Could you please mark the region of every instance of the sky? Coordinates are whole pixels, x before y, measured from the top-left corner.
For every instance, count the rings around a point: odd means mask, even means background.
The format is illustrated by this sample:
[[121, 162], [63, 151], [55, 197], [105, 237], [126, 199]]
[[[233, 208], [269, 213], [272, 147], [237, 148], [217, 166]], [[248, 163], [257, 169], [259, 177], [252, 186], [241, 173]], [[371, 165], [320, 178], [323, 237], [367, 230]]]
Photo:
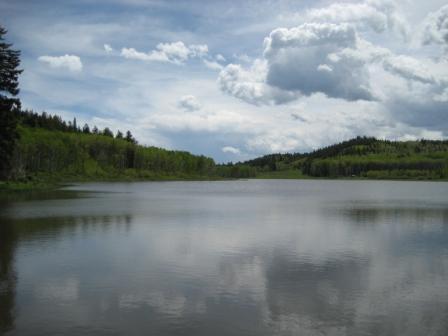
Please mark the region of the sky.
[[188, 0], [168, 1], [144, 0], [14, 0], [0, 0], [0, 22], [8, 31], [6, 39], [22, 52], [21, 99], [23, 107], [60, 115], [67, 120], [77, 117], [77, 123], [123, 131], [130, 130], [141, 144], [188, 151], [213, 157], [217, 162], [240, 161], [268, 153], [308, 151], [361, 135], [393, 140], [448, 139], [448, 2], [444, 0], [372, 0], [350, 1], [311, 0], [203, 1]]

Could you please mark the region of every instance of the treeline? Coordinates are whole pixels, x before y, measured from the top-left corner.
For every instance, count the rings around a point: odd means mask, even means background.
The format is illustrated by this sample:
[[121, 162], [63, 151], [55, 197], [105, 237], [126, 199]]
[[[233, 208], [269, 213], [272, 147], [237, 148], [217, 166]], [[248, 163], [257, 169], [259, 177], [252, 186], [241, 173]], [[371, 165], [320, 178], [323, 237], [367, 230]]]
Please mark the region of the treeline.
[[45, 129], [45, 128], [20, 125], [19, 130], [20, 138], [16, 146], [11, 163], [11, 178], [15, 180], [29, 180], [38, 177], [58, 179], [62, 180], [67, 179], [124, 178], [140, 178], [145, 179], [210, 177], [216, 173], [213, 159], [202, 156], [198, 156], [182, 151], [172, 151], [154, 147], [141, 146], [133, 142], [100, 134], [88, 134]]
[[37, 177], [63, 179], [115, 179], [212, 178], [249, 178], [260, 177], [269, 172], [281, 173], [272, 176], [282, 178], [281, 171], [301, 171], [293, 176], [326, 177], [359, 177], [381, 179], [448, 179], [448, 141], [422, 140], [418, 141], [396, 142], [363, 137], [356, 138], [304, 154], [272, 154], [242, 163], [218, 165], [209, 157], [193, 155], [184, 151], [171, 151], [155, 147], [139, 145], [132, 135], [123, 138], [118, 131], [114, 137], [112, 132], [83, 131], [76, 127], [76, 122], [67, 123], [57, 116], [26, 111], [19, 113], [18, 139], [11, 161], [11, 178], [18, 180], [31, 180]]
[[217, 165], [215, 171], [217, 176], [225, 178], [253, 178], [257, 176], [257, 169], [246, 164], [237, 164], [229, 163], [227, 164]]
[[67, 122], [57, 115], [51, 115], [46, 112], [38, 113], [31, 110], [20, 111], [20, 110], [16, 112], [18, 122], [24, 126], [35, 128], [41, 128], [54, 131], [69, 132], [88, 134], [101, 135], [119, 139], [123, 139], [129, 142], [137, 144], [137, 142], [130, 131], [128, 130], [125, 135], [119, 130], [115, 134], [107, 127], [100, 131], [95, 124], [92, 129], [86, 122], [81, 128], [77, 123], [76, 118]]
[[309, 160], [305, 161], [302, 167], [302, 172], [307, 175], [317, 177], [382, 177], [380, 176], [388, 177], [393, 174], [396, 177], [416, 177], [441, 178], [448, 177], [447, 172], [447, 163], [446, 159], [433, 159], [415, 158], [395, 160], [389, 160], [381, 161], [375, 158], [361, 159], [349, 158], [341, 158], [314, 160]]
[[289, 153], [277, 153], [275, 154], [270, 154], [244, 162], [244, 165], [247, 165], [251, 167], [257, 167], [259, 170], [262, 169], [266, 171], [275, 171], [280, 170], [284, 167], [305, 156], [304, 154], [296, 153], [291, 154]]
[[423, 140], [417, 141], [396, 142], [364, 137], [359, 137], [309, 153], [301, 163], [301, 168], [304, 174], [316, 177], [349, 177], [354, 176], [358, 177], [381, 178], [419, 178], [438, 179], [448, 177], [448, 141]]
[[343, 177], [357, 177], [385, 179], [448, 179], [448, 141], [426, 140], [400, 142], [396, 141], [380, 140], [370, 137], [358, 137], [353, 139], [322, 148], [309, 153], [302, 154], [298, 153], [292, 154], [272, 154], [242, 163], [242, 165], [248, 165], [255, 168], [258, 175], [268, 172], [278, 172], [280, 177], [282, 171], [300, 170], [303, 175], [313, 177], [328, 177], [332, 178]]
[[250, 165], [232, 164], [216, 165], [213, 159], [202, 156], [196, 156], [184, 151], [172, 151], [150, 146], [140, 146], [129, 130], [125, 135], [118, 130], [115, 134], [107, 127], [102, 130], [85, 124], [81, 128], [77, 123], [76, 118], [67, 122], [57, 115], [53, 115], [46, 112], [38, 113], [31, 110], [16, 110], [15, 114], [18, 125], [18, 132], [19, 136], [9, 164], [9, 179], [17, 181], [27, 181], [35, 179], [53, 179], [57, 180], [78, 179], [132, 179], [215, 178], [251, 178], [256, 176], [256, 169]]
[[179, 179], [251, 178], [256, 177], [257, 170], [249, 165], [235, 164], [231, 163], [216, 165], [213, 159], [203, 156], [193, 155], [184, 151], [171, 151], [155, 147], [138, 145], [136, 140], [107, 135], [102, 132], [82, 132], [74, 128], [75, 123], [66, 123], [60, 117], [26, 111], [20, 114], [19, 137], [11, 162], [11, 180], [26, 181], [36, 179], [77, 180], [106, 179]]

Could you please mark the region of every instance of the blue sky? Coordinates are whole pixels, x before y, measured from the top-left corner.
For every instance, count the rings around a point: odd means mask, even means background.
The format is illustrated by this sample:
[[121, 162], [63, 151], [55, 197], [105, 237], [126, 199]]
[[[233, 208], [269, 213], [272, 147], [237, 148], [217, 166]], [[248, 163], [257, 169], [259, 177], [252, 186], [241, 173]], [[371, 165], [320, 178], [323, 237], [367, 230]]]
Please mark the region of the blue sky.
[[141, 143], [208, 155], [219, 161], [237, 161], [272, 152], [305, 151], [360, 135], [402, 140], [423, 138], [444, 139], [448, 134], [448, 6], [445, 1], [434, 0], [290, 1], [167, 1], [125, 0], [32, 1], [0, 1], [0, 21], [9, 31], [7, 38], [22, 52], [21, 100], [24, 107], [58, 114], [68, 119], [77, 118], [79, 123], [132, 131]]

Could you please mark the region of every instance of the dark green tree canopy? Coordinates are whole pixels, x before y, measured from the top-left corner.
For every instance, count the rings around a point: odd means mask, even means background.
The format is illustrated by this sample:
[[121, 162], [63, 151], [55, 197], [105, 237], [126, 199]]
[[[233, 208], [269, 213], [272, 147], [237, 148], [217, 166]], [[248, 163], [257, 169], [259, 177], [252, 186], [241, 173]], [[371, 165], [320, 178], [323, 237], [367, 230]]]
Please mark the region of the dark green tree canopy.
[[19, 87], [18, 76], [24, 71], [17, 68], [20, 66], [20, 51], [12, 49], [11, 50], [12, 44], [6, 42], [3, 36], [7, 33], [6, 29], [0, 26], [0, 98], [2, 102], [2, 108], [6, 107], [9, 104], [10, 109], [16, 108], [20, 108], [20, 103], [19, 99], [13, 97], [17, 96], [19, 92]]
[[132, 133], [128, 130], [126, 133], [126, 135], [125, 140], [131, 143], [136, 144], [137, 144], [137, 140], [133, 137]]
[[11, 48], [12, 44], [5, 42], [4, 35], [8, 32], [4, 28], [0, 26], [0, 178], [7, 178], [10, 172], [11, 160], [13, 154], [16, 141], [18, 137], [17, 128], [17, 112], [20, 111], [20, 100], [16, 97], [19, 92], [18, 76], [23, 72], [19, 69], [20, 61], [20, 52]]
[[88, 124], [86, 123], [83, 127], [82, 131], [84, 132], [82, 133], [90, 134], [90, 128]]
[[104, 136], [113, 137], [114, 137], [113, 133], [107, 126], [103, 131], [102, 133]]

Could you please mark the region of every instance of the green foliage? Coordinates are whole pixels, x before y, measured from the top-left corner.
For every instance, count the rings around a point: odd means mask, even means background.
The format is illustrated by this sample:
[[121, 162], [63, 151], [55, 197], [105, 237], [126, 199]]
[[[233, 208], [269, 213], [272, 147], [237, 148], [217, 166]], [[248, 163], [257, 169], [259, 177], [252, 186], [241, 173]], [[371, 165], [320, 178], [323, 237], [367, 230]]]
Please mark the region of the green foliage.
[[125, 140], [130, 143], [135, 144], [137, 144], [137, 142], [135, 138], [133, 137], [132, 133], [128, 130], [126, 133], [126, 135]]
[[10, 163], [11, 158], [18, 135], [16, 130], [17, 122], [17, 117], [16, 113], [20, 108], [20, 100], [16, 97], [19, 92], [18, 84], [18, 77], [22, 71], [18, 69], [20, 62], [20, 52], [16, 50], [11, 49], [12, 45], [4, 41], [4, 36], [7, 32], [4, 28], [0, 26], [0, 178], [4, 178], [8, 177], [11, 168]]
[[329, 178], [348, 177], [379, 179], [448, 179], [448, 141], [422, 140], [418, 141], [396, 142], [364, 137], [359, 137], [320, 149], [306, 154], [272, 154], [243, 163], [257, 169], [257, 177], [270, 178], [284, 178], [291, 175], [291, 171], [297, 171], [297, 176], [304, 176]]
[[103, 130], [102, 134], [105, 136], [111, 137], [113, 138], [114, 136], [112, 131], [107, 127]]
[[217, 175], [226, 178], [252, 178], [256, 176], [256, 170], [255, 168], [248, 165], [239, 164], [233, 165], [235, 164], [229, 164], [225, 165], [221, 165], [217, 166], [215, 170]]
[[303, 154], [296, 153], [292, 154], [287, 153], [283, 154], [278, 153], [276, 154], [270, 154], [244, 162], [244, 164], [248, 165], [252, 167], [256, 167], [262, 171], [270, 171], [283, 170], [281, 166], [280, 168], [278, 164], [289, 165], [295, 160], [299, 158], [303, 157]]
[[[22, 118], [23, 125], [18, 128], [21, 136], [12, 159], [12, 171], [16, 181], [38, 184], [45, 181], [88, 180], [107, 179], [136, 180], [235, 178], [266, 178], [351, 177], [377, 179], [448, 179], [448, 141], [422, 141], [396, 142], [386, 141], [369, 138], [358, 138], [306, 154], [278, 154], [270, 155], [244, 163], [216, 165], [212, 159], [180, 151], [170, 151], [158, 148], [138, 145], [130, 132], [123, 136], [119, 131], [114, 139], [112, 131], [93, 133], [77, 130], [72, 127], [63, 128], [64, 122], [56, 117], [47, 115], [43, 117]], [[32, 118], [39, 124], [46, 127], [29, 126]]]
[[394, 142], [369, 138], [357, 138], [311, 153], [304, 159], [302, 166], [303, 172], [308, 175], [318, 177], [349, 177], [354, 176], [359, 177], [378, 178], [431, 179], [440, 179], [447, 178], [446, 170], [448, 166], [448, 141], [431, 141], [427, 140], [400, 142]]
[[115, 139], [110, 136], [57, 131], [51, 131], [46, 129], [21, 126], [19, 129], [21, 137], [14, 155], [12, 162], [14, 177], [19, 180], [24, 180], [36, 178], [73, 179], [79, 180], [86, 179], [112, 179], [116, 178], [143, 179], [156, 179], [160, 177], [208, 177], [214, 174], [215, 163], [212, 159], [202, 156], [197, 156], [181, 151], [170, 151], [154, 147], [146, 147], [121, 139]]

